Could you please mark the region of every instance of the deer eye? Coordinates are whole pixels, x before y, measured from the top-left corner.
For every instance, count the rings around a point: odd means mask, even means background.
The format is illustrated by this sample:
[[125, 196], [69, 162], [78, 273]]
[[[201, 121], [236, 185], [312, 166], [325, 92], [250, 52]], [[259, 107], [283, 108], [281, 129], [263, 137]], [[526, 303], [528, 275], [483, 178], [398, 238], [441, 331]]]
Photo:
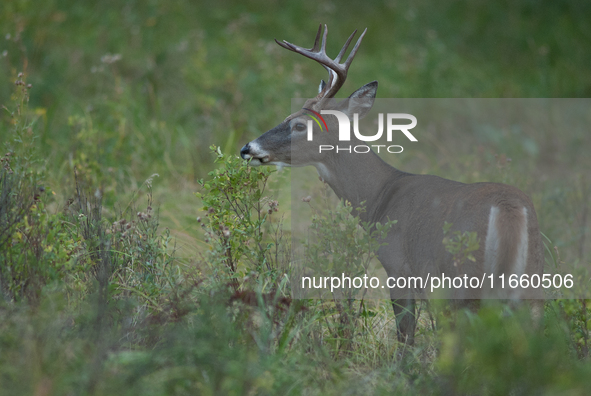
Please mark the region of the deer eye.
[[301, 123], [296, 123], [294, 127], [295, 130], [298, 131], [303, 131], [307, 129], [307, 126], [305, 124]]

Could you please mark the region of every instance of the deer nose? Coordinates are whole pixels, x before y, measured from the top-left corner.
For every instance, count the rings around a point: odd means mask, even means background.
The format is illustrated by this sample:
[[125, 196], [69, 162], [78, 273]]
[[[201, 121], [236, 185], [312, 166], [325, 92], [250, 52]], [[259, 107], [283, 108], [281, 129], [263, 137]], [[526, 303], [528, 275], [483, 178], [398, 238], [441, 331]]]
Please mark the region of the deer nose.
[[250, 151], [250, 143], [248, 143], [240, 150], [240, 154], [243, 159], [249, 159], [251, 158]]

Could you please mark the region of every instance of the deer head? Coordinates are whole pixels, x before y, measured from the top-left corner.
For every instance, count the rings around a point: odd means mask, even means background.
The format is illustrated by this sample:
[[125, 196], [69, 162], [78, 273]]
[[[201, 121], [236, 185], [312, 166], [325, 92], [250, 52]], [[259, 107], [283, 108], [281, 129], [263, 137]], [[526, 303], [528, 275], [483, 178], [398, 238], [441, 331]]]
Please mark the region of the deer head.
[[[333, 115], [319, 115], [324, 110], [337, 110], [343, 113], [351, 119], [356, 112], [360, 118], [368, 113], [373, 104], [377, 89], [376, 81], [367, 84], [357, 90], [346, 99], [340, 102], [335, 102], [334, 97], [346, 80], [348, 70], [357, 52], [367, 29], [361, 35], [345, 62], [341, 63], [342, 59], [357, 31], [352, 33], [334, 60], [326, 55], [326, 42], [328, 30], [326, 24], [321, 42], [322, 25], [318, 30], [313, 48], [306, 49], [285, 41], [275, 41], [282, 47], [316, 61], [322, 65], [328, 72], [328, 84], [321, 80], [318, 94], [315, 98], [307, 100], [301, 110], [288, 116], [283, 122], [244, 146], [240, 151], [242, 158], [250, 160], [251, 165], [271, 164], [281, 166], [295, 166], [314, 165], [318, 167], [334, 153], [320, 152], [319, 145], [335, 145], [338, 140], [338, 125], [337, 118]], [[308, 140], [308, 126], [311, 122], [313, 130], [313, 141]], [[298, 153], [294, 157], [291, 153]], [[316, 122], [312, 122], [313, 117]]]

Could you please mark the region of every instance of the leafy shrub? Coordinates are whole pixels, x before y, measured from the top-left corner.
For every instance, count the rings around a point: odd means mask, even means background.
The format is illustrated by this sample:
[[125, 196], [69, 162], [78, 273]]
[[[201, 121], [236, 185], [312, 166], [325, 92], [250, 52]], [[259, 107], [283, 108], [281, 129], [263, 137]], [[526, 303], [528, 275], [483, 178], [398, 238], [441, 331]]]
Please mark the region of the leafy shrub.
[[198, 218], [205, 230], [205, 241], [210, 243], [208, 261], [213, 275], [218, 282], [228, 282], [237, 286], [251, 277], [253, 282], [264, 281], [272, 290], [276, 290], [276, 284], [289, 270], [284, 260], [289, 253], [287, 243], [283, 238], [282, 219], [276, 219], [279, 202], [265, 195], [269, 177], [273, 171], [268, 167], [250, 168], [247, 162], [236, 156], [225, 156], [218, 147], [212, 146], [211, 150], [216, 156], [215, 162], [222, 166], [208, 174], [212, 177], [209, 181], [198, 180], [204, 191], [196, 194], [203, 202], [204, 219]]
[[13, 98], [15, 105], [14, 111], [4, 108], [10, 116], [7, 127], [12, 129], [11, 139], [6, 144], [6, 154], [1, 158], [0, 179], [0, 254], [0, 295], [10, 301], [27, 300], [33, 302], [37, 301], [44, 286], [63, 278], [66, 272], [72, 269], [72, 255], [78, 247], [79, 241], [70, 233], [70, 229], [61, 214], [51, 214], [46, 210], [45, 203], [47, 199], [44, 184], [44, 163], [40, 159], [34, 143], [35, 138], [36, 117], [29, 112], [28, 106], [30, 85], [26, 83], [24, 73], [19, 73]]
[[452, 223], [445, 222], [443, 228], [444, 238], [442, 242], [447, 252], [452, 254], [454, 266], [460, 268], [468, 260], [474, 262], [476, 261], [472, 253], [473, 252], [478, 250], [480, 245], [480, 240], [478, 237], [476, 232], [468, 232], [454, 231], [452, 234], [450, 231], [453, 225]]

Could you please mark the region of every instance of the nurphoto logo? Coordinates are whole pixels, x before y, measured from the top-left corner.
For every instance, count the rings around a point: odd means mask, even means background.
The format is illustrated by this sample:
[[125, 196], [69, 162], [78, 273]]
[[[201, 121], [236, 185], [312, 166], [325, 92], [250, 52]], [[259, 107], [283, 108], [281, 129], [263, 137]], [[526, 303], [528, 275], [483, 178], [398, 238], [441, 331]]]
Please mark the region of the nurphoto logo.
[[[312, 119], [307, 122], [307, 141], [313, 141], [313, 120], [318, 125], [321, 131], [329, 132], [326, 122], [322, 116], [322, 114], [334, 115], [337, 119], [339, 127], [339, 141], [345, 142], [351, 140], [351, 123], [349, 117], [343, 112], [336, 110], [320, 110], [320, 114], [308, 108], [304, 108]], [[411, 114], [401, 113], [386, 113], [386, 138], [388, 142], [392, 142], [393, 132], [400, 131], [412, 142], [418, 141], [409, 130], [417, 126], [417, 118]], [[384, 113], [379, 113], [378, 118], [378, 130], [376, 134], [368, 136], [361, 134], [359, 130], [359, 113], [353, 113], [353, 132], [356, 138], [365, 142], [372, 142], [376, 141], [382, 137], [384, 130]], [[370, 151], [370, 147], [366, 145], [360, 145], [344, 147], [329, 145], [319, 145], [319, 152], [332, 150], [362, 153], [366, 153]], [[378, 154], [384, 146], [389, 153], [402, 153], [403, 147], [399, 145], [377, 145], [370, 145], [377, 149]], [[409, 120], [411, 124], [402, 124], [394, 123], [395, 120]]]

